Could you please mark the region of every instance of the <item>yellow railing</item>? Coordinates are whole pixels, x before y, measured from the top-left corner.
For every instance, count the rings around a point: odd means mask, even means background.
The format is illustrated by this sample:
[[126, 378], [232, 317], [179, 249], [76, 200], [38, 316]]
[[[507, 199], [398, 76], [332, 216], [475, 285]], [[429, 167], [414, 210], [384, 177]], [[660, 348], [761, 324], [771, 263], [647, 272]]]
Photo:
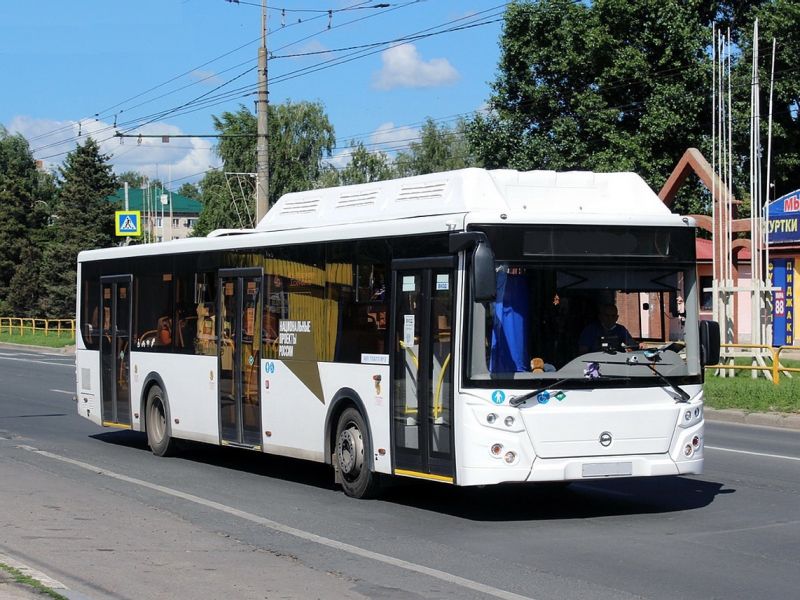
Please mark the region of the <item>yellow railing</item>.
[[45, 336], [54, 335], [60, 337], [63, 335], [75, 336], [75, 319], [51, 319], [29, 318], [7, 317], [0, 317], [0, 333], [7, 333], [11, 335], [21, 335], [43, 332]]
[[791, 346], [787, 345], [776, 347], [767, 345], [745, 344], [730, 344], [722, 343], [721, 348], [762, 350], [764, 357], [770, 359], [770, 364], [759, 364], [755, 358], [753, 364], [747, 365], [738, 365], [733, 362], [738, 358], [750, 358], [745, 354], [738, 356], [732, 353], [721, 358], [727, 362], [714, 365], [706, 365], [705, 369], [747, 370], [754, 371], [760, 371], [776, 385], [780, 383], [780, 376], [782, 372], [791, 378], [791, 373], [800, 373], [800, 368], [783, 366], [780, 362], [780, 356], [783, 351], [788, 350], [800, 351], [800, 346]]

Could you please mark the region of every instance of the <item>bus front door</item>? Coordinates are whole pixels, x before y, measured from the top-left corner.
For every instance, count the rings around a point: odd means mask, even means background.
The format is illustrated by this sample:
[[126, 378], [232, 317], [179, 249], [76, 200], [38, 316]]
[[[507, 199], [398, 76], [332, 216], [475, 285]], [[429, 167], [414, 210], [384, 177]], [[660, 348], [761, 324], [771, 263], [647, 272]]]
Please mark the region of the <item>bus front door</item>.
[[453, 364], [452, 355], [455, 263], [452, 257], [416, 260], [395, 260], [392, 264], [393, 271], [392, 376], [393, 454], [396, 474], [450, 482], [454, 481], [453, 436]]
[[102, 425], [118, 427], [131, 428], [130, 392], [130, 346], [131, 314], [131, 276], [101, 277], [102, 334], [100, 340], [102, 407]]
[[226, 269], [219, 272], [220, 304], [217, 321], [219, 345], [219, 397], [220, 437], [222, 445], [232, 445], [255, 449], [261, 449], [261, 413], [259, 380], [261, 352], [262, 276], [261, 269]]

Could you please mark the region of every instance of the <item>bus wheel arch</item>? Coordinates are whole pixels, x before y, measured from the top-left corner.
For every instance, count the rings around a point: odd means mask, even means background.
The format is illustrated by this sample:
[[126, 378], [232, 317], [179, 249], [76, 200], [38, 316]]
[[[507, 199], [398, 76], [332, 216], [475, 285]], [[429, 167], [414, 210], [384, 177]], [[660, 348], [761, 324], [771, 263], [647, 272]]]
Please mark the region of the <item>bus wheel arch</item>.
[[146, 379], [141, 400], [144, 429], [147, 435], [148, 444], [154, 455], [161, 456], [169, 456], [174, 453], [176, 444], [171, 431], [171, 415], [167, 391], [162, 379], [156, 374], [152, 372]]

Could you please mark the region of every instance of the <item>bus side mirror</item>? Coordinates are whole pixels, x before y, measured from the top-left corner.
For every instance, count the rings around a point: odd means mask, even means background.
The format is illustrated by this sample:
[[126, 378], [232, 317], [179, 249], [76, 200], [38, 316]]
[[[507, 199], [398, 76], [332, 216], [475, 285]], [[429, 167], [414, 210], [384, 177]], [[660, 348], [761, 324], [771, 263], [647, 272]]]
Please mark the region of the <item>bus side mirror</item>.
[[699, 323], [700, 353], [701, 366], [714, 365], [719, 363], [720, 355], [720, 331], [719, 324], [715, 321], [704, 320]]
[[484, 241], [479, 241], [476, 245], [472, 257], [472, 275], [473, 295], [475, 302], [486, 302], [495, 300], [496, 296], [496, 276], [494, 255], [488, 243]]
[[496, 276], [494, 255], [486, 235], [481, 232], [462, 232], [451, 234], [449, 240], [450, 252], [457, 252], [474, 245], [471, 263], [471, 275], [473, 298], [477, 302], [484, 302], [493, 301], [496, 297]]

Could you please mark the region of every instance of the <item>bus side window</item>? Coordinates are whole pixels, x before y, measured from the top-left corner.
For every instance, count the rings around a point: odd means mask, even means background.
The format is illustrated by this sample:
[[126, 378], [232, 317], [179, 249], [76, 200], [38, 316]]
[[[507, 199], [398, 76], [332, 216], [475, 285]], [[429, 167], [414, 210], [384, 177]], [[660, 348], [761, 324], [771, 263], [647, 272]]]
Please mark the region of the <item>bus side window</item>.
[[168, 350], [172, 348], [173, 338], [173, 277], [171, 273], [155, 273], [141, 276], [136, 287], [137, 299], [136, 337], [135, 350], [164, 349]]
[[194, 300], [196, 304], [195, 308], [196, 318], [194, 345], [195, 355], [217, 355], [216, 317], [215, 313], [216, 297], [216, 286], [214, 273], [200, 273], [196, 276]]

